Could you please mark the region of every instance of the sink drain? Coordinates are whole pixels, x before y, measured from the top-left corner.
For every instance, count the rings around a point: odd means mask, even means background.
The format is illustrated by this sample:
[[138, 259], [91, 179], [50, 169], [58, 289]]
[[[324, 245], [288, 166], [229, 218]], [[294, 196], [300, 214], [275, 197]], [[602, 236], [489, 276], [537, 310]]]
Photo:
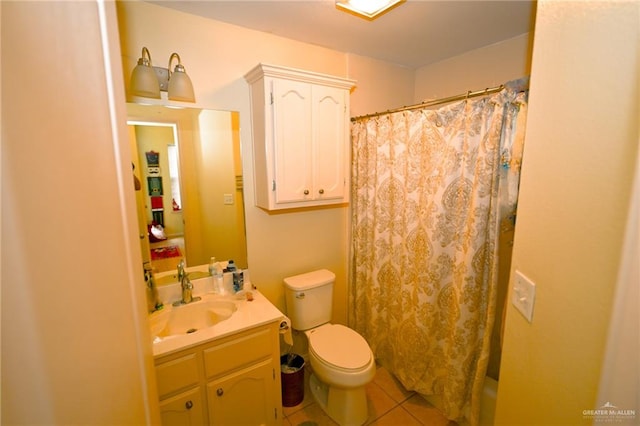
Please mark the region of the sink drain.
[[189, 329], [185, 332], [188, 334], [198, 331], [197, 330], [196, 328], [192, 328], [190, 329]]

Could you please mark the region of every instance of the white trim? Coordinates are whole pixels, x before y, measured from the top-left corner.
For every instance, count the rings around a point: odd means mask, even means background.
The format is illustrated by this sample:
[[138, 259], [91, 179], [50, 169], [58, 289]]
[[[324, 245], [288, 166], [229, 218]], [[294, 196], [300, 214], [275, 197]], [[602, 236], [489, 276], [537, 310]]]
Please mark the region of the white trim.
[[[125, 187], [130, 187], [130, 169], [123, 170], [123, 164], [129, 164], [122, 161], [123, 153], [120, 148], [126, 145], [126, 141], [121, 141], [121, 136], [125, 134], [124, 129], [124, 120], [120, 119], [118, 112], [118, 103], [124, 111], [125, 104], [124, 93], [119, 98], [114, 82], [114, 71], [118, 70], [112, 62], [112, 56], [109, 31], [117, 27], [114, 10], [115, 2], [107, 0], [96, 0], [98, 10], [105, 77], [105, 83], [108, 100], [109, 116], [114, 152], [119, 194], [124, 246], [127, 263], [126, 267], [128, 276], [131, 306], [134, 322], [133, 326], [137, 337], [137, 356], [140, 374], [141, 391], [143, 396], [146, 424], [153, 425], [155, 417], [152, 412], [153, 402], [156, 397], [148, 392], [155, 384], [149, 382], [147, 361], [149, 362], [143, 343], [148, 340], [142, 328], [147, 326], [146, 319], [142, 314], [135, 286], [141, 280], [133, 261], [134, 256], [130, 237], [127, 231], [132, 227], [137, 229], [137, 224], [130, 224], [127, 208]], [[110, 1], [112, 11], [107, 11], [105, 1]], [[114, 46], [112, 50], [120, 52], [119, 46]]]
[[292, 80], [317, 84], [344, 89], [350, 89], [356, 85], [356, 81], [349, 79], [315, 72], [292, 68], [261, 63], [248, 72], [244, 77], [247, 82], [251, 84], [265, 77], [285, 78], [289, 80]]

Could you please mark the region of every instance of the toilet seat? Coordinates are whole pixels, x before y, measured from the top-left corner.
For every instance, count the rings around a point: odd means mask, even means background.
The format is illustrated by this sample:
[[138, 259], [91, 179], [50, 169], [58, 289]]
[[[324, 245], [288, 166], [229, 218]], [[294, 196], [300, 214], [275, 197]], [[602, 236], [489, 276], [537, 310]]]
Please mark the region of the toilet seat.
[[366, 340], [359, 334], [353, 330], [345, 326], [338, 324], [328, 324], [314, 330], [309, 335], [309, 348], [315, 355], [318, 360], [333, 368], [347, 372], [353, 372], [367, 368], [371, 364], [372, 352]]

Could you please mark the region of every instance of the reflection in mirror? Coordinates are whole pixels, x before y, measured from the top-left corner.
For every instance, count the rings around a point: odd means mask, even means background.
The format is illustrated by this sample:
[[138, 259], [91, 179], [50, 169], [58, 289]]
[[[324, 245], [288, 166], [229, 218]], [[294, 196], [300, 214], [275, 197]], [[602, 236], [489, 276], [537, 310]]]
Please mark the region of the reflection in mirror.
[[150, 261], [157, 275], [169, 275], [162, 281], [171, 282], [171, 275], [164, 272], [175, 271], [180, 260], [184, 259], [189, 269], [208, 264], [212, 256], [221, 261], [233, 259], [240, 269], [248, 268], [247, 262], [239, 133], [239, 113], [191, 108], [172, 108], [155, 105], [143, 105], [127, 103], [129, 137], [133, 163], [132, 167], [137, 190], [136, 195], [140, 239], [143, 261]]

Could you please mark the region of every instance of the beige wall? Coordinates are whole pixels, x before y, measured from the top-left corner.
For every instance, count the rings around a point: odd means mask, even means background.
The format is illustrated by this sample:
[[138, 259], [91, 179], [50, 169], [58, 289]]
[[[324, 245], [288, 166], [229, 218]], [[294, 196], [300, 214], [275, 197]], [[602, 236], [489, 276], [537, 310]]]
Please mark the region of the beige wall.
[[472, 91], [498, 86], [506, 82], [530, 75], [531, 41], [533, 34], [526, 33], [510, 39], [474, 50], [465, 53], [416, 70], [414, 102], [418, 103], [426, 100], [442, 98]]
[[[177, 51], [194, 84], [198, 106], [209, 108], [239, 111], [244, 177], [248, 259], [253, 283], [284, 313], [285, 307], [282, 278], [320, 268], [327, 268], [335, 272], [337, 277], [334, 298], [334, 321], [346, 323], [348, 237], [349, 209], [342, 207], [270, 214], [256, 207], [254, 201], [249, 88], [243, 76], [258, 63], [262, 62], [314, 71], [338, 76], [358, 79], [358, 87], [353, 91], [352, 111], [365, 112], [367, 103], [373, 98], [380, 107], [410, 103], [412, 94], [413, 73], [404, 68], [343, 53], [174, 11], [160, 6], [139, 2], [118, 3], [123, 70], [126, 85], [143, 45], [149, 49], [154, 63], [163, 66], [172, 51]], [[391, 89], [380, 93], [379, 79], [382, 75], [393, 82], [386, 85]]]
[[[105, 34], [116, 35], [115, 7], [109, 2], [103, 15], [97, 2], [1, 2], [2, 53], [2, 350], [1, 405], [2, 424], [143, 424], [158, 419], [150, 340], [144, 316], [144, 291], [137, 237], [135, 202], [125, 121], [123, 83], [117, 73], [114, 86], [107, 74], [120, 71], [117, 37], [101, 38]], [[111, 64], [104, 60], [110, 57], [116, 60]]]
[[591, 420], [583, 418], [583, 411], [599, 408], [608, 401], [596, 399], [615, 283], [619, 266], [634, 162], [638, 145], [638, 67], [640, 2], [585, 2], [541, 1], [538, 6], [531, 76], [530, 100], [512, 269], [521, 271], [536, 283], [536, 294], [533, 322], [529, 323], [510, 305], [507, 312], [504, 349], [495, 424], [590, 424]]
[[371, 58], [350, 54], [348, 54], [348, 76], [356, 81], [356, 87], [352, 92], [350, 99], [352, 117], [374, 113], [409, 105], [413, 103], [414, 78], [415, 70], [399, 66]]

